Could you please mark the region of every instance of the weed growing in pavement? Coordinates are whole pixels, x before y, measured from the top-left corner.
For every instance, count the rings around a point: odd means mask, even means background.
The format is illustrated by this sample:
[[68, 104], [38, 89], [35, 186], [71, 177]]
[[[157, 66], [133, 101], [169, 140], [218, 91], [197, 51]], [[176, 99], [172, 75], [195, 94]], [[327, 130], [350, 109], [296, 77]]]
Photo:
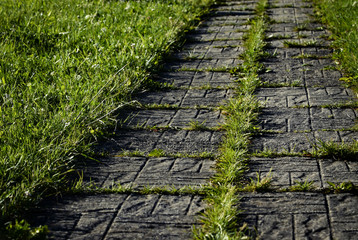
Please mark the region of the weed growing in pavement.
[[358, 102], [356, 101], [347, 101], [349, 102], [344, 102], [332, 104], [321, 105], [320, 107], [325, 108], [358, 108]]
[[342, 193], [346, 192], [357, 193], [358, 191], [358, 186], [354, 185], [353, 183], [349, 181], [350, 182], [335, 183], [331, 182], [327, 182], [329, 185], [331, 190], [335, 192], [333, 193]]
[[303, 182], [295, 181], [296, 185], [290, 186], [287, 190], [287, 191], [294, 192], [304, 192], [313, 191], [315, 188], [313, 184], [315, 182], [311, 181], [307, 181], [307, 180]]
[[357, 140], [353, 140], [353, 142], [349, 143], [342, 142], [338, 143], [333, 141], [329, 141], [325, 142], [326, 141], [319, 140], [317, 144], [314, 145], [314, 149], [312, 152], [312, 156], [322, 158], [332, 158], [336, 160], [358, 161], [358, 142]]
[[209, 127], [205, 126], [205, 120], [201, 122], [193, 120], [189, 122], [189, 127], [184, 129], [188, 130], [201, 131], [212, 130]]
[[273, 88], [290, 87], [303, 87], [303, 86], [299, 80], [297, 80], [287, 83], [271, 83], [265, 82], [261, 83], [261, 85], [259, 86], [266, 88]]
[[246, 226], [238, 228], [238, 221], [237, 217], [239, 212], [238, 205], [238, 186], [246, 169], [246, 160], [245, 156], [248, 150], [250, 131], [254, 130], [253, 121], [256, 119], [259, 106], [258, 100], [253, 96], [254, 89], [259, 86], [258, 71], [262, 68], [258, 62], [263, 53], [264, 42], [265, 20], [264, 13], [267, 6], [267, 0], [261, 0], [255, 10], [257, 17], [249, 22], [251, 26], [244, 38], [244, 43], [245, 51], [241, 58], [243, 62], [240, 67], [231, 70], [231, 73], [238, 75], [239, 79], [236, 93], [236, 97], [230, 100], [223, 110], [226, 116], [226, 122], [223, 127], [227, 132], [220, 149], [221, 154], [218, 160], [217, 167], [217, 174], [212, 180], [207, 193], [207, 201], [209, 206], [203, 214], [201, 219], [203, 223], [202, 229], [194, 229], [194, 238], [199, 239], [236, 239], [249, 238], [246, 234]]
[[290, 156], [292, 157], [297, 156], [303, 156], [307, 153], [302, 153], [298, 152], [290, 151], [286, 149], [280, 150], [282, 151], [278, 151], [271, 149], [265, 148], [264, 150], [255, 152], [250, 154], [250, 156], [254, 157], [271, 158], [283, 157]]
[[206, 190], [206, 200], [210, 207], [206, 209], [202, 216], [202, 221], [203, 225], [199, 228], [193, 228], [194, 239], [245, 239], [243, 238], [250, 239], [245, 235], [246, 225], [238, 229], [237, 226], [237, 218], [238, 213], [237, 208], [239, 200], [236, 187], [232, 185], [217, 185], [217, 186], [210, 188]]
[[263, 192], [272, 191], [271, 183], [272, 181], [272, 175], [271, 170], [266, 176], [262, 177], [261, 178], [260, 173], [256, 173], [256, 179], [250, 178], [250, 182], [243, 187], [240, 191], [253, 192]]
[[185, 195], [189, 194], [194, 195], [205, 195], [205, 186], [192, 186], [188, 185], [181, 188], [177, 188], [174, 186], [167, 186], [159, 187], [149, 186], [137, 187], [133, 185], [123, 185], [119, 183], [114, 183], [110, 186], [106, 187], [100, 187], [96, 185], [96, 184], [92, 182], [84, 183], [80, 177], [76, 182], [74, 182], [72, 187], [68, 188], [64, 193], [71, 194], [82, 194], [87, 193], [85, 194], [114, 193], [118, 193], [139, 194], [146, 195], [150, 194], [173, 195]]

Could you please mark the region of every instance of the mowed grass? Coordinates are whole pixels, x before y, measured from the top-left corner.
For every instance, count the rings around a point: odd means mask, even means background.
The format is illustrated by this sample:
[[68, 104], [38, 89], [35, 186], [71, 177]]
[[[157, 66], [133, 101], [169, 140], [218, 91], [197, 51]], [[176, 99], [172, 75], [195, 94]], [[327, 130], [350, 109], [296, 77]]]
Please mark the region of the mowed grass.
[[71, 172], [76, 156], [87, 153], [94, 138], [102, 133], [106, 127], [115, 124], [114, 114], [130, 100], [130, 96], [145, 82], [149, 72], [157, 67], [163, 55], [206, 7], [210, 4], [210, 0], [159, 0], [137, 1], [81, 0], [43, 1], [39, 0], [27, 1], [2, 0], [0, 4], [0, 174], [0, 204], [1, 212], [0, 223], [19, 217], [22, 211], [36, 203], [45, 195], [60, 191], [66, 184], [66, 175]]
[[342, 70], [346, 73], [346, 77], [342, 79], [351, 85], [358, 92], [358, 50], [357, 46], [358, 40], [358, 2], [355, 0], [313, 0], [316, 6], [318, 16], [328, 25], [333, 34], [335, 52], [334, 56], [340, 64]]

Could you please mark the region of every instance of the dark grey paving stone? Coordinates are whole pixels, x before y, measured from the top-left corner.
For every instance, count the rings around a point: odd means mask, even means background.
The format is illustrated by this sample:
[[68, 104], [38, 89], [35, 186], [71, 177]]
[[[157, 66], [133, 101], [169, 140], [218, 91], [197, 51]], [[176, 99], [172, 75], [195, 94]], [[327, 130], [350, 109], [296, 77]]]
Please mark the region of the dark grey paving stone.
[[178, 72], [162, 72], [158, 74], [158, 75], [154, 77], [154, 80], [162, 83], [171, 84], [178, 87], [190, 87], [192, 83], [194, 77], [197, 73], [194, 71], [182, 71]]
[[281, 87], [283, 88], [261, 88], [256, 91], [256, 94], [259, 100], [263, 103], [265, 107], [290, 107], [306, 105], [315, 106], [319, 106], [331, 104], [335, 104], [344, 103], [355, 100], [354, 95], [351, 90], [341, 87], [327, 87], [311, 88], [307, 88], [307, 96], [304, 88], [292, 87], [294, 88]]
[[313, 130], [313, 131], [320, 130], [348, 129], [355, 126], [356, 122], [356, 111], [352, 109], [333, 109], [316, 107], [308, 108], [282, 108], [275, 107], [271, 108], [263, 108], [258, 118], [259, 126], [264, 130], [273, 130], [285, 132], [289, 132]]
[[222, 86], [231, 87], [236, 87], [237, 83], [235, 82], [237, 78], [228, 73], [222, 72], [197, 72], [194, 78], [191, 86], [194, 87], [206, 86], [217, 87], [224, 87]]
[[280, 134], [270, 133], [262, 133], [264, 134], [257, 135], [252, 139], [251, 144], [250, 150], [253, 152], [259, 151], [270, 150], [280, 152], [286, 152], [284, 151], [293, 152], [297, 152], [308, 151], [313, 148], [312, 144], [314, 143], [314, 138], [313, 133], [284, 133]]
[[319, 188], [330, 188], [330, 185], [326, 182], [332, 182], [336, 184], [339, 184], [343, 182], [351, 182], [354, 184], [358, 184], [358, 163], [354, 161], [338, 161], [330, 159], [319, 159], [303, 157], [282, 157], [278, 158], [251, 158], [249, 164], [249, 170], [245, 178], [257, 179], [257, 173], [262, 178], [271, 174], [272, 180], [272, 186], [275, 188], [285, 188], [296, 185], [297, 183], [312, 182], [312, 186]]
[[164, 83], [171, 84], [178, 87], [190, 88], [190, 87], [194, 88], [203, 87], [210, 87], [214, 88], [221, 87], [234, 87], [238, 84], [234, 83], [237, 78], [228, 73], [224, 72], [215, 72], [201, 71], [197, 72], [193, 71], [181, 71], [179, 72], [164, 72], [160, 74], [154, 78], [155, 80]]
[[[278, 51], [279, 53], [278, 57], [268, 59], [263, 62], [266, 68], [270, 70], [265, 73], [260, 75], [262, 81], [272, 84], [278, 83], [281, 84], [294, 84], [292, 83], [303, 85], [310, 87], [323, 87], [342, 86], [338, 79], [343, 76], [340, 72], [331, 70], [324, 70], [328, 67], [334, 66], [333, 60], [327, 59], [295, 59], [291, 56], [298, 56], [305, 50], [299, 49], [301, 50], [291, 48], [288, 50], [284, 50]], [[271, 53], [277, 53], [277, 50], [270, 50]], [[280, 42], [285, 40], [276, 40]]]
[[183, 50], [172, 55], [172, 58], [184, 61], [192, 59], [205, 60], [213, 59], [217, 60], [222, 61], [225, 59], [229, 59], [233, 60], [237, 59], [239, 55], [243, 53], [244, 50], [243, 47], [238, 46], [230, 47], [229, 46], [225, 47], [213, 47], [216, 45], [211, 45], [206, 48], [202, 48], [190, 50]]
[[196, 196], [173, 196], [151, 195], [106, 194], [100, 195], [68, 196], [56, 200], [48, 201], [43, 204], [41, 209], [34, 209], [32, 221], [35, 225], [43, 224], [47, 223], [50, 231], [50, 239], [119, 239], [132, 237], [141, 237], [145, 239], [186, 239], [190, 238], [192, 225], [197, 224], [196, 218], [196, 214], [203, 209], [204, 205], [201, 198]]
[[353, 159], [350, 160], [352, 161], [336, 161], [328, 159], [325, 159], [320, 161], [320, 166], [322, 173], [322, 179], [325, 187], [329, 188], [331, 186], [326, 182], [331, 182], [337, 184], [339, 184], [343, 182], [351, 182], [356, 185], [357, 185], [358, 181], [358, 163]]
[[140, 237], [146, 239], [189, 239], [191, 236], [191, 229], [192, 225], [196, 224], [195, 215], [200, 208], [198, 208], [198, 203], [202, 200], [198, 197], [186, 196], [155, 196], [151, 195], [147, 196], [141, 196], [131, 195], [127, 202], [124, 203], [113, 223], [105, 239], [118, 239], [124, 236]]
[[120, 113], [120, 119], [122, 119], [124, 126], [129, 127], [153, 127], [155, 126], [160, 127], [164, 127], [169, 126], [175, 128], [185, 128], [190, 127], [190, 122], [196, 122], [201, 124], [207, 127], [214, 127], [224, 123], [224, 118], [220, 111], [217, 111], [205, 109], [189, 109], [167, 110], [163, 110], [154, 109], [150, 110], [136, 110]]
[[259, 116], [258, 120], [260, 125], [263, 130], [273, 130], [287, 132], [302, 131], [307, 130], [311, 130], [311, 121], [308, 108], [295, 109], [289, 108], [281, 108], [276, 107], [272, 108], [263, 108]]
[[270, 32], [279, 32], [283, 35], [285, 35], [287, 33], [291, 33], [295, 32], [294, 30], [297, 26], [297, 24], [295, 23], [276, 23], [269, 25], [267, 30]]
[[358, 211], [357, 213], [358, 196], [350, 194], [332, 194], [327, 197], [331, 220], [332, 230], [332, 235], [333, 239], [356, 239], [358, 232]]
[[311, 106], [317, 106], [331, 104], [337, 104], [355, 100], [352, 90], [341, 87], [321, 87], [319, 88], [308, 88], [307, 90], [310, 103]]
[[102, 239], [102, 238], [116, 213], [119, 207], [128, 197], [126, 194], [120, 195], [111, 194], [98, 196], [94, 195], [84, 196], [68, 196], [61, 198], [43, 201], [39, 207], [32, 210], [30, 219], [34, 226], [41, 225], [48, 225], [50, 232], [49, 239], [83, 239], [93, 237], [92, 239]]
[[303, 105], [308, 105], [308, 101], [305, 89], [304, 88], [296, 87], [291, 88], [289, 87], [283, 87], [281, 88], [261, 88], [256, 91], [256, 94], [258, 98], [265, 108], [266, 107], [280, 107], [278, 108], [287, 107], [291, 107]]
[[183, 130], [179, 131], [175, 130], [155, 131], [133, 130], [120, 130], [110, 139], [97, 147], [100, 149], [111, 154], [115, 154], [122, 151], [139, 151], [148, 153], [156, 149], [160, 149], [170, 153], [195, 153], [207, 151], [208, 152], [215, 152], [219, 146], [224, 133], [212, 131], [185, 131]]
[[180, 107], [185, 107], [208, 106], [218, 106], [225, 103], [225, 101], [233, 96], [233, 90], [227, 89], [229, 90], [214, 89], [204, 90], [192, 89], [187, 90], [178, 90], [155, 92], [146, 92], [138, 95], [137, 98], [141, 103], [146, 104], [165, 104], [176, 105]]
[[313, 193], [250, 193], [244, 194], [239, 208], [245, 210], [241, 216], [244, 222], [247, 222], [256, 229], [260, 239], [330, 239], [330, 231], [328, 221], [327, 207], [325, 204], [325, 199], [324, 195]]
[[77, 168], [83, 171], [83, 181], [86, 183], [92, 183], [102, 187], [109, 187], [114, 186], [119, 183], [124, 186], [130, 186], [133, 188], [140, 188], [149, 186], [164, 187], [174, 187], [178, 188], [190, 185], [191, 186], [198, 186], [206, 184], [207, 180], [215, 174], [215, 162], [209, 159], [185, 158], [159, 157], [161, 158], [135, 157], [112, 157], [101, 159], [97, 162], [93, 161], [84, 163]]
[[293, 157], [282, 157], [278, 158], [251, 158], [249, 162], [249, 171], [246, 175], [247, 178], [257, 179], [257, 173], [262, 178], [271, 174], [272, 180], [272, 186], [275, 188], [286, 188], [292, 186], [297, 185], [297, 181], [298, 182], [302, 183], [306, 181], [309, 182], [313, 182], [313, 186], [320, 188], [324, 185], [321, 178], [320, 168], [319, 161], [315, 159], [311, 158]]

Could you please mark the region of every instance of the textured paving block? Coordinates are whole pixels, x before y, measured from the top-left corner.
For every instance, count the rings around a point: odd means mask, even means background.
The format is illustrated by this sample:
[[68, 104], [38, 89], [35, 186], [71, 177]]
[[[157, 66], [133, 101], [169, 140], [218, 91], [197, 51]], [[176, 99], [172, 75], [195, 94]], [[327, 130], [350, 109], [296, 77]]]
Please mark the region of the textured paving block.
[[257, 230], [258, 236], [262, 239], [325, 239], [329, 238], [330, 234], [328, 221], [327, 208], [324, 195], [313, 193], [255, 193], [251, 194], [244, 194], [239, 208], [244, 210], [244, 212], [241, 216], [244, 222], [246, 221]]
[[244, 215], [257, 214], [261, 215], [282, 214], [325, 214], [327, 210], [326, 208], [324, 195], [315, 193], [248, 193], [246, 194], [242, 194], [242, 200], [240, 204], [240, 208], [244, 210]]
[[158, 158], [136, 157], [114, 157], [110, 158], [99, 159], [98, 162], [92, 161], [88, 161], [77, 167], [84, 172], [83, 182], [96, 184], [96, 186], [105, 187], [109, 187], [114, 186], [119, 183], [126, 186], [130, 186], [133, 188], [140, 188], [149, 186], [164, 187], [172, 187], [197, 186], [206, 184], [208, 179], [215, 174], [215, 162], [208, 159], [186, 158], [182, 158], [162, 157]]
[[160, 127], [170, 126], [176, 128], [187, 128], [191, 126], [190, 123], [195, 122], [199, 123], [207, 127], [214, 127], [223, 124], [224, 120], [221, 111], [217, 111], [204, 109], [190, 109], [168, 110], [156, 110], [138, 110], [121, 113], [120, 117], [124, 122], [124, 126], [131, 127], [141, 126], [142, 127], [151, 127], [155, 126]]
[[305, 89], [303, 88], [293, 87], [295, 88], [282, 87], [284, 88], [261, 88], [256, 91], [256, 94], [261, 103], [266, 107], [280, 107], [278, 108], [287, 107], [291, 107], [303, 105], [307, 105], [308, 101]]
[[326, 87], [324, 88], [308, 88], [307, 90], [310, 103], [311, 106], [317, 106], [331, 104], [336, 104], [348, 102], [354, 100], [354, 95], [351, 90], [341, 87]]
[[347, 129], [356, 125], [356, 111], [349, 109], [333, 109], [316, 107], [308, 108], [280, 108], [274, 107], [272, 108], [263, 108], [259, 116], [259, 124], [263, 130], [273, 130], [287, 132], [301, 131], [312, 130]]
[[312, 143], [314, 143], [314, 138], [312, 133], [286, 133], [280, 134], [264, 133], [259, 136], [257, 135], [252, 139], [251, 144], [251, 148], [250, 148], [252, 152], [258, 151], [269, 150], [281, 152], [284, 151], [295, 152], [308, 151], [312, 149]]
[[309, 109], [305, 108], [301, 109], [283, 108], [273, 107], [275, 108], [263, 108], [259, 116], [259, 121], [260, 125], [263, 130], [276, 130], [278, 131], [289, 132], [307, 130], [311, 130], [311, 121], [309, 113]]
[[332, 235], [333, 239], [350, 239], [352, 240], [357, 238], [358, 232], [358, 211], [357, 213], [358, 196], [350, 194], [337, 194], [333, 195], [328, 195], [328, 204], [330, 211], [331, 222], [332, 228]]
[[312, 107], [314, 108], [310, 108], [310, 113], [312, 117], [312, 121], [313, 129], [341, 129], [346, 128], [353, 127], [356, 122], [357, 115], [357, 111], [352, 109], [331, 108], [318, 108]]
[[203, 87], [201, 86], [210, 87], [220, 87], [224, 86], [229, 87], [233, 87], [237, 84], [234, 82], [237, 78], [228, 73], [222, 72], [209, 72], [205, 71], [201, 72], [187, 71], [188, 72], [182, 71], [180, 72], [163, 72], [156, 76], [155, 80], [163, 83], [172, 84], [178, 87], [183, 87], [187, 88], [192, 87]]
[[233, 96], [233, 90], [228, 90], [214, 89], [204, 90], [191, 89], [187, 90], [177, 90], [161, 92], [149, 92], [143, 93], [137, 96], [137, 97], [142, 104], [166, 104], [177, 105], [180, 107], [210, 106], [217, 106], [224, 103], [227, 100]]
[[103, 195], [66, 196], [60, 199], [46, 202], [41, 209], [35, 209], [36, 215], [32, 220], [35, 224], [47, 223], [50, 231], [50, 239], [120, 239], [132, 236], [147, 239], [189, 239], [191, 235], [191, 229], [192, 225], [197, 224], [196, 215], [203, 207], [201, 198], [194, 196], [172, 196], [150, 195], [107, 194]]
[[120, 130], [115, 136], [99, 146], [104, 151], [113, 154], [123, 151], [133, 151], [150, 152], [155, 149], [160, 149], [170, 153], [196, 153], [205, 151], [212, 152], [216, 151], [221, 141], [223, 134], [222, 132], [204, 131], [178, 131], [174, 130], [158, 131], [148, 131], [126, 130]]
[[347, 182], [351, 182], [355, 185], [358, 185], [358, 163], [351, 159], [353, 161], [336, 161], [328, 159], [325, 159], [320, 161], [320, 166], [322, 173], [322, 179], [325, 187], [329, 188], [331, 186], [326, 182], [331, 182], [339, 185], [340, 183]]
[[292, 157], [284, 157], [280, 158], [251, 158], [249, 162], [249, 171], [246, 177], [256, 179], [258, 173], [261, 179], [266, 176], [272, 176], [272, 186], [276, 188], [286, 188], [292, 186], [297, 185], [297, 181], [298, 182], [302, 183], [306, 181], [309, 182], [313, 182], [314, 187], [322, 187], [324, 183], [322, 182], [320, 174], [320, 166], [317, 160], [312, 158]]
[[145, 239], [189, 239], [191, 236], [191, 226], [196, 223], [195, 219], [195, 215], [192, 210], [201, 199], [197, 197], [187, 196], [155, 196], [151, 195], [147, 196], [140, 196], [132, 195], [123, 205], [115, 219], [105, 239], [117, 239], [127, 235], [135, 237], [142, 237]]

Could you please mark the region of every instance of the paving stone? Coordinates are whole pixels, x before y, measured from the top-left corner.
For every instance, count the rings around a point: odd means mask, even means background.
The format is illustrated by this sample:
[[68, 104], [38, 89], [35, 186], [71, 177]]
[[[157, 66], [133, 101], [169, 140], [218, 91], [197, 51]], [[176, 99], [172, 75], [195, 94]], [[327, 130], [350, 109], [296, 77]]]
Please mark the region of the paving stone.
[[287, 132], [314, 130], [341, 129], [353, 127], [356, 123], [356, 112], [352, 109], [333, 109], [316, 107], [308, 108], [280, 108], [274, 107], [272, 108], [263, 108], [259, 116], [259, 125], [264, 130], [273, 130]]
[[141, 103], [146, 104], [165, 104], [176, 105], [179, 107], [184, 107], [207, 106], [218, 106], [222, 104], [227, 100], [233, 96], [233, 90], [227, 89], [229, 90], [214, 89], [204, 90], [192, 89], [187, 90], [177, 90], [157, 92], [146, 92], [138, 95], [137, 98]]
[[285, 133], [281, 134], [271, 133], [264, 133], [256, 136], [251, 140], [251, 145], [250, 149], [252, 152], [268, 150], [276, 151], [281, 152], [285, 151], [294, 152], [310, 151], [313, 148], [312, 143], [314, 143], [314, 138], [313, 133]]
[[351, 182], [356, 185], [357, 185], [358, 181], [358, 172], [357, 168], [358, 164], [357, 162], [347, 161], [338, 161], [327, 159], [320, 161], [320, 166], [322, 170], [322, 178], [324, 182], [324, 187], [329, 187], [329, 184], [326, 182], [331, 182], [337, 184], [339, 184], [343, 182]]
[[237, 78], [228, 73], [224, 72], [209, 72], [205, 71], [201, 72], [187, 71], [181, 71], [179, 72], [164, 72], [160, 74], [154, 78], [155, 80], [164, 83], [171, 84], [178, 87], [192, 88], [199, 87], [210, 87], [214, 88], [219, 87], [235, 87], [236, 83], [234, 82]]
[[328, 205], [330, 210], [331, 223], [332, 227], [332, 239], [356, 239], [358, 232], [358, 211], [357, 213], [358, 196], [350, 194], [332, 194], [327, 197], [328, 201]]
[[252, 194], [244, 194], [240, 206], [245, 212], [241, 215], [242, 219], [253, 225], [257, 230], [258, 234], [261, 239], [326, 239], [330, 236], [327, 212], [327, 208], [325, 204], [325, 199], [324, 195], [313, 193], [256, 193]]
[[116, 239], [120, 238], [125, 234], [130, 233], [130, 236], [142, 237], [145, 239], [189, 239], [191, 235], [191, 226], [196, 223], [195, 218], [191, 211], [192, 205], [196, 205], [201, 199], [197, 197], [187, 196], [155, 196], [151, 195], [147, 196], [141, 196], [131, 195], [129, 199], [123, 205], [115, 219], [105, 239]]
[[354, 100], [354, 96], [353, 91], [342, 87], [326, 87], [324, 88], [309, 88], [307, 89], [310, 103], [311, 106], [317, 106], [331, 104], [336, 104], [348, 102]]
[[274, 108], [263, 108], [259, 116], [258, 120], [262, 129], [265, 130], [273, 130], [286, 132], [303, 131], [308, 130], [312, 130], [311, 121], [309, 113], [309, 109], [305, 108], [297, 109], [272, 107]]
[[190, 127], [190, 122], [196, 122], [201, 124], [207, 127], [215, 127], [221, 124], [223, 124], [224, 120], [221, 111], [217, 111], [205, 109], [189, 109], [167, 110], [161, 110], [154, 109], [150, 110], [139, 110], [124, 112], [119, 115], [124, 122], [124, 126], [131, 127], [135, 127], [139, 126], [144, 127], [164, 127], [169, 126], [175, 128], [185, 128]]
[[291, 107], [304, 105], [308, 105], [308, 101], [305, 89], [303, 88], [295, 87], [291, 88], [287, 87], [284, 87], [280, 88], [261, 88], [256, 91], [257, 98], [258, 98], [265, 107], [280, 107], [278, 108], [287, 107]]
[[262, 178], [271, 174], [272, 180], [272, 186], [276, 188], [286, 188], [292, 186], [297, 185], [297, 181], [298, 182], [302, 183], [306, 181], [309, 182], [313, 182], [313, 186], [321, 188], [324, 185], [321, 179], [320, 172], [320, 168], [319, 161], [315, 159], [311, 158], [293, 157], [281, 157], [279, 158], [251, 158], [249, 162], [249, 166], [250, 170], [246, 177], [256, 179], [258, 173], [261, 179]]
[[196, 196], [178, 196], [144, 195], [112, 194], [104, 194], [100, 195], [67, 196], [60, 199], [46, 202], [41, 209], [37, 209], [36, 217], [32, 221], [37, 224], [47, 223], [50, 230], [50, 239], [117, 239], [126, 238], [130, 236], [136, 237], [140, 236], [146, 239], [177, 239], [190, 238], [192, 225], [196, 224], [196, 213], [203, 208], [202, 199]]
[[220, 143], [224, 133], [212, 131], [184, 131], [170, 130], [160, 131], [128, 130], [120, 130], [115, 136], [97, 147], [104, 151], [113, 154], [126, 150], [127, 151], [139, 151], [148, 153], [156, 149], [160, 149], [170, 153], [197, 153], [206, 151], [209, 152], [215, 152], [217, 149]]
[[191, 186], [198, 186], [206, 184], [207, 180], [215, 174], [214, 161], [208, 159], [186, 158], [182, 158], [162, 157], [158, 158], [136, 157], [113, 157], [109, 158], [100, 159], [98, 163], [94, 161], [83, 163], [79, 168], [84, 171], [84, 177], [83, 181], [93, 183], [101, 187], [111, 187], [118, 183], [122, 185], [129, 186], [133, 188], [140, 188], [149, 186], [164, 187], [176, 187], [178, 188], [190, 185]]

